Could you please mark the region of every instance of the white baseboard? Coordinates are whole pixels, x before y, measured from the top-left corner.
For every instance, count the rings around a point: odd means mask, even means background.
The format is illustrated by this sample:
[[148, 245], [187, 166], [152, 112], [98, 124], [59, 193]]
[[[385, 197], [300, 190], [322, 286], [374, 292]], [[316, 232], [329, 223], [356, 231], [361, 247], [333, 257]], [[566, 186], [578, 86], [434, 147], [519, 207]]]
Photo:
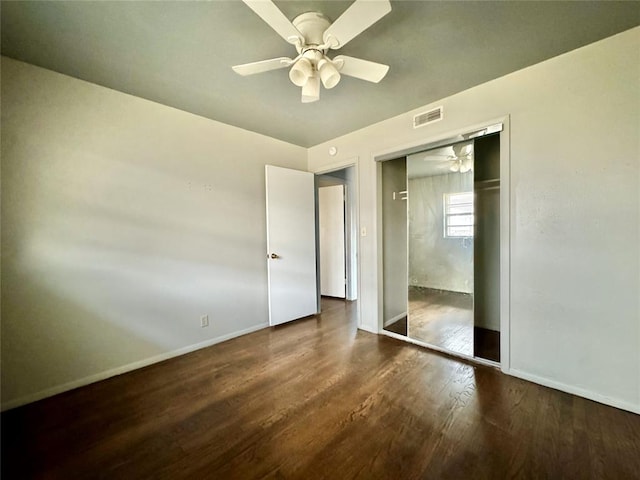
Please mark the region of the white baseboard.
[[548, 387], [595, 401], [607, 405], [611, 406], [634, 413], [640, 414], [640, 405], [635, 404], [596, 393], [589, 390], [569, 385], [542, 377], [524, 372], [516, 369], [512, 369], [502, 372], [510, 375]]
[[2, 403], [1, 408], [1, 412], [40, 400], [64, 392], [135, 370], [172, 358], [179, 356], [204, 348], [244, 335], [260, 330], [269, 326], [265, 323], [234, 332], [175, 350], [167, 352], [145, 359], [102, 372], [69, 382], [51, 387], [19, 398]]
[[407, 312], [404, 312], [402, 313], [384, 321], [384, 327], [385, 327], [396, 322], [397, 321], [405, 317], [407, 317]]
[[[607, 405], [634, 413], [640, 414], [640, 405], [635, 404], [606, 396], [591, 391], [527, 373], [516, 369], [502, 370], [503, 373], [516, 377], [541, 385], [591, 400]], [[445, 349], [416, 340], [392, 332], [384, 331], [381, 334], [404, 341], [428, 348], [443, 352], [451, 356], [460, 358], [493, 367], [499, 367], [499, 364], [474, 357], [470, 357], [452, 352]]]
[[362, 324], [358, 326], [358, 329], [371, 333], [376, 334], [380, 333], [369, 325], [365, 324]]

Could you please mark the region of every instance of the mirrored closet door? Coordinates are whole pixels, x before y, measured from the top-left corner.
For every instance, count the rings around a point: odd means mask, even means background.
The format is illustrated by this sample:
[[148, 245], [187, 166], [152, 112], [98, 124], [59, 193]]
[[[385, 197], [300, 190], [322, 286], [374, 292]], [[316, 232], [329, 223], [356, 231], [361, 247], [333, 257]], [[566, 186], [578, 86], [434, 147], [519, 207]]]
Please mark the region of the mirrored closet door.
[[408, 337], [468, 356], [473, 356], [473, 305], [474, 281], [473, 142], [468, 142], [407, 156], [408, 280]]
[[499, 283], [499, 135], [493, 135], [434, 148], [382, 163], [384, 329], [405, 336], [420, 343], [467, 357], [478, 357], [498, 362], [500, 348]]

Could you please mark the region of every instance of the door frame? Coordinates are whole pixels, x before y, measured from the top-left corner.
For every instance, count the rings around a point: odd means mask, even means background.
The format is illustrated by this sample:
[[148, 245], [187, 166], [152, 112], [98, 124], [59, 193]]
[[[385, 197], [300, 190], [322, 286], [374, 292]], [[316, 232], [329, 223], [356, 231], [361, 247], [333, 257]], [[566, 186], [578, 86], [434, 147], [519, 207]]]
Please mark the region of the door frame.
[[[355, 156], [322, 167], [320, 170], [309, 170], [315, 175], [316, 181], [315, 189], [316, 193], [316, 237], [317, 273], [318, 277], [317, 282], [317, 291], [318, 311], [320, 312], [321, 293], [320, 292], [319, 235], [318, 203], [317, 196], [318, 187], [317, 180], [318, 176], [323, 175], [353, 167], [354, 177], [353, 191], [346, 193], [354, 203], [355, 217], [355, 234], [349, 229], [345, 228], [345, 232], [349, 237], [349, 243], [355, 245], [356, 281], [356, 305], [357, 327], [361, 328], [361, 313], [359, 300], [361, 296], [361, 267], [359, 259], [359, 253], [361, 248], [359, 230], [360, 232], [360, 209], [359, 194], [360, 188], [359, 157]], [[351, 280], [351, 271], [354, 270], [347, 265], [348, 275], [348, 284]], [[346, 289], [349, 290], [349, 284]]]
[[[381, 151], [373, 152], [372, 158], [377, 164], [375, 169], [376, 183], [376, 228], [378, 232], [382, 232], [382, 201], [381, 194], [382, 190], [381, 161], [404, 156], [457, 136], [462, 136], [502, 122], [502, 130], [500, 134], [500, 292], [500, 368], [505, 373], [510, 372], [510, 326], [511, 322], [510, 307], [510, 274], [511, 270], [510, 265], [511, 248], [510, 235], [511, 209], [513, 200], [511, 194], [510, 151], [510, 119], [509, 114], [501, 117], [491, 119], [478, 124], [468, 126], [436, 135], [424, 137], [409, 144], [398, 145]], [[491, 362], [475, 357], [470, 357], [445, 350], [390, 332], [385, 331], [383, 327], [383, 306], [381, 300], [382, 296], [383, 274], [381, 255], [378, 255], [377, 275], [378, 295], [378, 333], [416, 344], [479, 363], [495, 366], [497, 362]], [[376, 239], [377, 252], [382, 252], [382, 239], [379, 233]]]

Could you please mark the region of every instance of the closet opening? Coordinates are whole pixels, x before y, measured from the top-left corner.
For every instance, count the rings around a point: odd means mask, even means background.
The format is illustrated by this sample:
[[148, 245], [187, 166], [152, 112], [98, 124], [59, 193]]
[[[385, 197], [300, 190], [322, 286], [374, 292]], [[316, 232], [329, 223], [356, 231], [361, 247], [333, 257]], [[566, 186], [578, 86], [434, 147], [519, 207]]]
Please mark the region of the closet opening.
[[497, 363], [501, 362], [501, 280], [500, 243], [501, 239], [500, 144], [501, 125], [411, 151], [406, 155], [381, 161], [381, 180], [383, 283], [383, 328], [385, 333], [406, 338], [412, 342], [459, 356]]

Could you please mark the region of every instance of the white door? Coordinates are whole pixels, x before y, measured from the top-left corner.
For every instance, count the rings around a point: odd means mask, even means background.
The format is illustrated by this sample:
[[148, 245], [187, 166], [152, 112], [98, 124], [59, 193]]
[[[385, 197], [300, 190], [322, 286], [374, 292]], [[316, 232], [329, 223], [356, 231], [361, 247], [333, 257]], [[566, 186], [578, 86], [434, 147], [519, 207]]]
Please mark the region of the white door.
[[276, 325], [306, 316], [318, 313], [317, 300], [315, 212], [314, 175], [311, 173], [267, 165], [266, 172], [267, 239], [269, 312], [270, 325]]
[[345, 298], [346, 289], [345, 250], [345, 222], [344, 199], [344, 185], [338, 185], [318, 188], [319, 218], [319, 226], [320, 232], [319, 237], [321, 281], [321, 294], [334, 297]]

